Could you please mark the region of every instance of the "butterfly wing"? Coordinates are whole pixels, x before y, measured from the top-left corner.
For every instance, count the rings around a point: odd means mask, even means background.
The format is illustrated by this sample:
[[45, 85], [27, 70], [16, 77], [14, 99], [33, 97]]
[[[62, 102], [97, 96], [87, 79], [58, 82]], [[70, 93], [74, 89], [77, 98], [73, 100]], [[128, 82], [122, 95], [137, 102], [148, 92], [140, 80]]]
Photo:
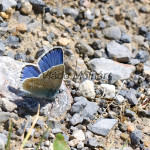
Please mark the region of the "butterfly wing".
[[25, 80], [22, 85], [24, 90], [28, 91], [30, 93], [36, 95], [34, 96], [42, 97], [51, 98], [56, 95], [61, 85], [64, 73], [64, 65], [62, 64], [63, 65], [58, 65], [53, 67], [49, 69], [43, 73], [39, 75], [39, 77], [30, 78]]
[[21, 72], [21, 78], [20, 76], [21, 80], [22, 81], [28, 78], [37, 77], [39, 76], [41, 72], [40, 72], [38, 68], [32, 65], [28, 65], [24, 67]]
[[63, 53], [62, 48], [58, 47], [56, 47], [54, 48], [47, 53], [42, 55], [39, 60], [38, 63], [39, 66], [41, 70], [41, 72], [45, 72], [46, 71], [52, 67], [58, 65], [63, 64]]

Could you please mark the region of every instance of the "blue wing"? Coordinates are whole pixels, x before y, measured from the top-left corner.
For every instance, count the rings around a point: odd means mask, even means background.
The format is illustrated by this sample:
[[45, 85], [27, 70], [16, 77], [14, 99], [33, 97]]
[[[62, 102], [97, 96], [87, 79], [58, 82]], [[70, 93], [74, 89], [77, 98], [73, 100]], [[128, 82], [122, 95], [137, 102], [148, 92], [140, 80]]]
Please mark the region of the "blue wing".
[[42, 72], [44, 72], [51, 68], [52, 67], [58, 65], [63, 64], [63, 53], [62, 48], [57, 47], [55, 48], [54, 48], [47, 53], [42, 56], [41, 57], [38, 63], [39, 66]]
[[35, 68], [37, 67], [30, 65], [28, 65], [24, 67], [21, 72], [21, 81], [22, 81], [28, 78], [34, 77], [38, 77], [41, 73], [38, 69], [39, 68]]

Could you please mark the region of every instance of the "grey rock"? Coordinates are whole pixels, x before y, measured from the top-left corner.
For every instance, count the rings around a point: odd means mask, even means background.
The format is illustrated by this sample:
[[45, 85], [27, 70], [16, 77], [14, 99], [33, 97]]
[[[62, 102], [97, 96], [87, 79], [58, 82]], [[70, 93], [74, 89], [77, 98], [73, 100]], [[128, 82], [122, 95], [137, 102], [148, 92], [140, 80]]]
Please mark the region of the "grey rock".
[[119, 79], [120, 81], [120, 76], [119, 75], [110, 73], [108, 77], [108, 82], [109, 84], [113, 84], [117, 82]]
[[117, 103], [122, 104], [125, 100], [123, 96], [121, 95], [117, 95], [116, 98]]
[[146, 37], [146, 38], [150, 43], [150, 32], [147, 32]]
[[8, 1], [4, 0], [1, 0], [0, 3], [0, 11], [5, 11], [10, 7], [15, 7], [17, 4], [16, 0], [6, 0]]
[[[65, 117], [66, 112], [70, 109], [72, 101], [73, 101], [72, 96], [71, 98], [70, 92], [65, 85], [63, 81], [60, 90], [61, 92], [57, 94], [57, 98], [54, 101], [50, 102], [49, 101], [34, 97], [23, 97], [26, 95], [23, 90], [22, 87], [22, 83], [20, 80], [20, 75], [22, 68], [26, 65], [30, 65], [27, 63], [23, 63], [15, 60], [9, 57], [4, 56], [0, 56], [0, 75], [2, 80], [0, 80], [0, 93], [6, 97], [8, 99], [10, 99], [16, 103], [18, 107], [18, 114], [21, 115], [25, 115], [26, 113], [30, 114], [34, 114], [37, 113], [37, 109], [39, 104], [43, 106], [40, 110], [40, 114], [44, 115], [50, 119], [57, 121], [60, 120]], [[11, 117], [15, 118], [19, 117], [16, 114], [12, 113], [4, 112], [0, 112], [0, 116], [1, 122], [3, 122], [7, 121]]]
[[99, 28], [102, 29], [106, 28], [106, 23], [104, 21], [100, 21], [99, 24]]
[[101, 40], [97, 40], [93, 42], [92, 45], [91, 45], [94, 50], [98, 50], [102, 48], [102, 41]]
[[7, 99], [5, 98], [1, 98], [1, 100], [0, 100], [2, 103], [2, 108], [7, 111], [10, 112], [14, 111], [17, 107], [17, 105], [11, 102]]
[[128, 117], [134, 117], [135, 116], [135, 112], [132, 111], [128, 109], [125, 110], [125, 115]]
[[[99, 107], [96, 103], [92, 102], [89, 102], [86, 106], [81, 112], [81, 115], [84, 117], [90, 118], [98, 111]], [[91, 110], [91, 108], [92, 108], [92, 109]]]
[[107, 136], [110, 131], [113, 127], [118, 121], [117, 119], [100, 119], [98, 120], [97, 121], [97, 122], [93, 124], [89, 124], [88, 127], [88, 129], [94, 133], [98, 134], [99, 135]]
[[73, 27], [73, 31], [78, 32], [81, 30], [79, 25], [74, 25]]
[[70, 120], [70, 123], [73, 125], [78, 125], [76, 124], [82, 123], [83, 119], [83, 117], [78, 113], [76, 114], [74, 114]]
[[121, 45], [118, 43], [114, 41], [111, 42], [106, 45], [108, 56], [109, 58], [114, 59], [114, 57], [117, 61], [125, 63], [129, 62], [131, 56], [131, 52], [126, 46], [122, 45]]
[[44, 122], [45, 121], [41, 120], [38, 119], [36, 123], [36, 126], [41, 126], [39, 127], [44, 128]]
[[126, 34], [122, 34], [121, 37], [121, 39], [120, 40], [124, 43], [131, 43], [131, 37]]
[[54, 128], [53, 130], [52, 128], [52, 132], [53, 134], [62, 133], [62, 130], [58, 128]]
[[23, 52], [19, 53], [18, 53], [14, 55], [14, 59], [17, 60], [22, 60], [24, 63], [26, 60], [26, 54]]
[[86, 98], [81, 96], [82, 97], [75, 97], [74, 99], [75, 103], [73, 104], [71, 108], [71, 112], [75, 113], [79, 113], [82, 109], [83, 111], [83, 107], [84, 109], [86, 105], [87, 105], [88, 101]]
[[1, 24], [0, 22], [0, 27], [8, 27], [8, 23], [6, 22], [2, 22]]
[[33, 63], [35, 60], [36, 59], [32, 56], [28, 56], [30, 57], [26, 57], [26, 62], [31, 63]]
[[146, 35], [146, 34], [148, 30], [146, 26], [142, 26], [141, 28], [140, 26], [139, 33], [141, 35]]
[[14, 36], [9, 36], [6, 40], [7, 45], [15, 45], [19, 44], [20, 40], [18, 37]]
[[5, 112], [0, 112], [0, 123], [4, 123], [5, 122], [11, 118], [13, 118], [17, 120], [18, 118], [18, 117], [15, 113]]
[[29, 0], [29, 1], [32, 5], [33, 6], [33, 10], [37, 12], [42, 12], [43, 11], [43, 7], [46, 5], [44, 1], [42, 0]]
[[94, 54], [94, 58], [98, 58], [102, 57], [102, 52], [99, 50], [95, 50], [93, 56]]
[[10, 50], [7, 54], [8, 57], [14, 58], [14, 55]]
[[115, 61], [109, 59], [103, 58], [93, 58], [95, 59], [91, 59], [88, 63], [89, 68], [97, 73], [110, 74], [110, 73], [114, 74], [119, 75], [121, 80], [126, 79], [128, 79], [133, 72], [135, 71], [135, 67], [131, 65], [127, 65], [115, 62]]
[[50, 24], [52, 20], [52, 18], [50, 14], [51, 13], [47, 13], [46, 12], [45, 17], [44, 19], [45, 23]]
[[139, 9], [139, 11], [143, 13], [147, 13], [148, 11], [146, 7], [145, 6], [141, 6]]
[[93, 148], [97, 148], [95, 147], [99, 146], [99, 144], [97, 140], [93, 138], [89, 138], [91, 139], [88, 139], [88, 143], [87, 143], [89, 147]]
[[120, 28], [116, 26], [114, 26], [104, 29], [103, 33], [105, 37], [110, 39], [119, 40], [121, 37], [121, 33]]
[[140, 60], [141, 63], [145, 63], [149, 58], [149, 53], [148, 52], [143, 50], [139, 50], [138, 54], [136, 55], [136, 59]]
[[24, 131], [23, 129], [18, 129], [16, 132], [17, 135], [19, 136], [23, 135]]
[[135, 90], [131, 88], [132, 89], [128, 90], [128, 92], [126, 94], [126, 98], [127, 98], [129, 103], [132, 105], [137, 105], [138, 103], [138, 99], [136, 97], [136, 90]]
[[0, 134], [0, 150], [5, 150], [5, 145], [7, 144], [7, 140], [8, 140], [6, 135], [1, 133]]
[[53, 42], [52, 37], [51, 39], [51, 35], [47, 35], [46, 39], [48, 40], [50, 44]]
[[136, 145], [140, 144], [140, 139], [141, 141], [143, 134], [142, 136], [142, 131], [137, 129], [135, 130], [130, 134], [131, 144], [135, 146]]
[[132, 65], [136, 65], [140, 63], [140, 60], [136, 59], [130, 59], [130, 64]]
[[75, 44], [76, 49], [77, 47], [80, 53], [85, 55], [85, 54], [90, 57], [94, 54], [94, 50], [91, 48], [93, 47], [91, 47], [85, 42], [81, 40], [78, 42], [77, 42], [76, 46]]
[[0, 41], [0, 56], [3, 56], [5, 51], [5, 44], [4, 43]]
[[119, 126], [120, 131], [125, 132], [127, 131], [127, 125], [122, 123], [118, 123], [118, 128]]
[[69, 15], [73, 17], [75, 19], [78, 15], [79, 14], [78, 10], [77, 10], [73, 8], [65, 8], [64, 7], [63, 12], [65, 15]]

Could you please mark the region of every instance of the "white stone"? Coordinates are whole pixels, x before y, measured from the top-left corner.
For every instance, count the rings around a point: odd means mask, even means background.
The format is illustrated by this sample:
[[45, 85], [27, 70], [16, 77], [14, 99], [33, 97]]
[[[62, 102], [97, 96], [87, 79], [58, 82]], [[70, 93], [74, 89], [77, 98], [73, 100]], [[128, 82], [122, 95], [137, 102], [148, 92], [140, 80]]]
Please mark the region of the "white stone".
[[95, 98], [95, 94], [94, 85], [93, 81], [89, 80], [86, 80], [82, 82], [79, 87], [79, 91], [81, 95], [85, 97], [90, 99], [94, 99]]
[[102, 86], [100, 87], [104, 89], [104, 94], [106, 95], [110, 95], [108, 96], [114, 97], [115, 95], [115, 86], [114, 85], [106, 84], [102, 84], [99, 86]]
[[83, 131], [81, 130], [77, 130], [75, 131], [74, 131], [72, 136], [79, 141], [84, 141], [85, 140], [85, 136]]

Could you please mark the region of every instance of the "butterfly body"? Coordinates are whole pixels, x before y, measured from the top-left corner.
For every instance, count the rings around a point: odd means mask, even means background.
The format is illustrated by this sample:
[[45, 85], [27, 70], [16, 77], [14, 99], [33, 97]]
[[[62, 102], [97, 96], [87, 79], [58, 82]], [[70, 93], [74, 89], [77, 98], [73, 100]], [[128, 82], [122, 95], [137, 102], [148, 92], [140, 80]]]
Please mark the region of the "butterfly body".
[[42, 55], [39, 60], [38, 62], [39, 68], [35, 66], [30, 65], [26, 66], [22, 69], [21, 78], [22, 82], [23, 80], [22, 86], [24, 90], [33, 95], [37, 97], [46, 98], [53, 98], [58, 92], [61, 85], [64, 73], [63, 54], [62, 49], [58, 47], [56, 48], [54, 48], [47, 53]]

